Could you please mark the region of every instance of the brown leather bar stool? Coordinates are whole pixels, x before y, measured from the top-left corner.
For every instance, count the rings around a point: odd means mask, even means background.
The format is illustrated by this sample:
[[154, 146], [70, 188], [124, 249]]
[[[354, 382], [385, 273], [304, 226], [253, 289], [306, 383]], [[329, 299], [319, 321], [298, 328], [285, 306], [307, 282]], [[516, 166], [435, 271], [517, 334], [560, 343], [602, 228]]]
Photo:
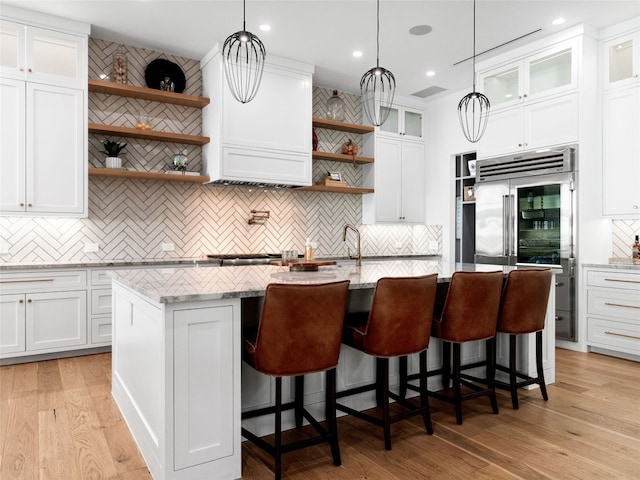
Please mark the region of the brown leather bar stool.
[[[498, 413], [498, 406], [493, 382], [494, 374], [494, 353], [495, 337], [503, 283], [503, 272], [456, 272], [452, 275], [441, 317], [433, 320], [432, 336], [442, 339], [443, 351], [443, 365], [441, 369], [430, 371], [429, 376], [442, 374], [443, 387], [447, 389], [451, 380], [453, 393], [453, 397], [437, 392], [429, 391], [429, 396], [454, 404], [457, 424], [462, 424], [462, 401], [488, 395], [494, 415]], [[471, 366], [461, 366], [461, 346], [464, 342], [485, 340], [487, 375], [487, 385], [481, 385], [477, 382], [472, 381], [473, 377], [464, 375], [461, 371]], [[472, 391], [466, 393], [461, 392], [463, 385]], [[453, 344], [453, 360], [451, 360], [451, 348]], [[407, 376], [401, 371], [401, 377]], [[406, 378], [411, 381], [413, 375]]]
[[[257, 332], [243, 335], [243, 360], [260, 373], [275, 377], [275, 406], [268, 407], [242, 413], [242, 420], [269, 414], [275, 414], [275, 440], [273, 445], [260, 438], [243, 427], [241, 431], [243, 436], [274, 457], [276, 480], [281, 478], [281, 455], [290, 451], [325, 442], [330, 444], [334, 465], [341, 466], [336, 419], [336, 372], [341, 344], [341, 339], [348, 296], [349, 281], [303, 285], [293, 284], [269, 284], [266, 289], [263, 306]], [[318, 423], [303, 406], [304, 394], [304, 375], [318, 372], [325, 372], [326, 388], [325, 410], [327, 429]], [[296, 428], [301, 429], [304, 416], [320, 435], [282, 445], [281, 417], [282, 411], [294, 409]], [[282, 404], [282, 377], [295, 376], [295, 393], [294, 402]]]
[[[375, 383], [346, 390], [337, 393], [338, 398], [375, 390], [378, 407], [382, 407], [382, 418], [367, 414], [341, 404], [337, 404], [337, 409], [379, 426], [383, 428], [385, 446], [386, 450], [391, 450], [390, 424], [415, 415], [422, 415], [426, 430], [429, 434], [433, 433], [427, 394], [427, 359], [426, 350], [429, 344], [437, 281], [437, 274], [419, 277], [383, 278], [378, 280], [374, 293], [370, 311], [347, 315], [343, 335], [343, 343], [376, 358], [376, 379]], [[420, 353], [420, 400], [419, 407], [389, 391], [389, 358], [400, 357], [415, 353]], [[390, 397], [408, 409], [391, 417], [389, 409], [389, 401]]]
[[[515, 270], [510, 272], [506, 284], [503, 295], [497, 331], [509, 335], [509, 366], [495, 365], [497, 370], [509, 373], [509, 383], [495, 380], [495, 386], [501, 388], [510, 390], [513, 409], [518, 409], [518, 388], [534, 384], [539, 385], [543, 399], [548, 401], [542, 361], [542, 331], [545, 326], [545, 319], [552, 278], [551, 268], [542, 270]], [[517, 371], [517, 352], [516, 348], [518, 335], [528, 334], [536, 332], [536, 364], [537, 374], [535, 378]]]

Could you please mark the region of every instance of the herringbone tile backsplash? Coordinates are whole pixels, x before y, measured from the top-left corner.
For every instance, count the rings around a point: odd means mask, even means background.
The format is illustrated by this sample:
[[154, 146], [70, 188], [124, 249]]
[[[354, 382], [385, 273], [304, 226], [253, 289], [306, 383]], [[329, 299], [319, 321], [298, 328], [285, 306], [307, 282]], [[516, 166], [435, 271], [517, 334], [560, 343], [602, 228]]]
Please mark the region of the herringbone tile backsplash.
[[[349, 223], [359, 226], [362, 218], [361, 196], [332, 193], [251, 190], [243, 188], [198, 186], [171, 182], [91, 177], [89, 187], [89, 217], [84, 219], [0, 217], [0, 240], [8, 245], [10, 254], [1, 256], [0, 263], [43, 262], [74, 262], [198, 257], [207, 253], [239, 253], [276, 252], [293, 247], [301, 251], [307, 237], [318, 243], [317, 256], [345, 256], [348, 249], [341, 236], [343, 225]], [[202, 128], [200, 110], [99, 94], [89, 93], [89, 121], [133, 127], [141, 110], [148, 114], [152, 128], [199, 135]], [[425, 225], [399, 226], [361, 226], [364, 255], [438, 254], [442, 247], [442, 227]], [[128, 138], [124, 166], [130, 169], [153, 171], [166, 169], [174, 153], [184, 150], [189, 159], [189, 170], [200, 171], [201, 147], [174, 145]], [[201, 78], [198, 61], [173, 56], [128, 46], [129, 84], [144, 86], [144, 68], [153, 58], [166, 58], [181, 66], [187, 79], [186, 93], [197, 95], [201, 94]], [[110, 73], [113, 53], [119, 45], [91, 38], [90, 43], [89, 73], [93, 79]], [[360, 185], [361, 169], [345, 163], [314, 162], [314, 181], [324, 177], [327, 171], [340, 171], [349, 185]], [[362, 136], [317, 129], [321, 151], [337, 151], [349, 137], [362, 146]], [[106, 137], [89, 135], [89, 166], [105, 166], [100, 142]], [[347, 107], [347, 121], [358, 123], [362, 121], [359, 97], [341, 93]], [[322, 117], [331, 91], [314, 88], [313, 115]], [[247, 221], [253, 209], [270, 211], [270, 217], [263, 225], [249, 225]], [[96, 253], [83, 253], [84, 243], [98, 243], [101, 249]], [[175, 252], [161, 252], [161, 243], [174, 242]], [[429, 249], [431, 242], [437, 242], [438, 249]]]
[[640, 220], [624, 219], [613, 220], [612, 229], [612, 235], [613, 239], [612, 244], [612, 257], [631, 257], [631, 246], [634, 240], [635, 235], [640, 235]]

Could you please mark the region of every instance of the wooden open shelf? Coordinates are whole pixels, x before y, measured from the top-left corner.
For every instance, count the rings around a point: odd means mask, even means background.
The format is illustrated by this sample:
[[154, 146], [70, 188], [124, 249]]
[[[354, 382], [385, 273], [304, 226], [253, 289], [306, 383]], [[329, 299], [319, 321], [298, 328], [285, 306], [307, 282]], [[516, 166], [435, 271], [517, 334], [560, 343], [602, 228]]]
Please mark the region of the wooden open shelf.
[[89, 123], [88, 128], [89, 133], [108, 135], [115, 135], [123, 137], [144, 139], [149, 140], [195, 145], [201, 146], [210, 142], [210, 137], [197, 136], [151, 130], [145, 130], [133, 128]]
[[369, 164], [374, 162], [374, 158], [368, 157], [355, 156], [328, 152], [316, 151], [312, 151], [312, 160], [325, 160], [334, 161], [353, 164], [355, 160], [355, 164]]
[[351, 133], [363, 134], [370, 133], [374, 131], [374, 127], [343, 122], [332, 120], [324, 119], [315, 117], [311, 119], [313, 127], [321, 128]]
[[202, 108], [210, 103], [210, 99], [203, 97], [187, 95], [173, 92], [169, 92], [143, 87], [119, 84], [108, 81], [93, 79], [88, 79], [88, 91], [120, 96], [180, 105], [189, 107]]
[[321, 185], [313, 185], [311, 186], [297, 188], [293, 190], [300, 191], [305, 191], [328, 192], [336, 193], [359, 194], [366, 194], [375, 192], [373, 189], [354, 187], [340, 187]]
[[89, 167], [89, 176], [117, 177], [120, 178], [139, 179], [165, 181], [200, 184], [208, 182], [211, 178], [208, 176], [200, 176], [173, 174], [169, 174], [160, 172], [153, 172], [133, 171], [121, 169], [97, 168]]

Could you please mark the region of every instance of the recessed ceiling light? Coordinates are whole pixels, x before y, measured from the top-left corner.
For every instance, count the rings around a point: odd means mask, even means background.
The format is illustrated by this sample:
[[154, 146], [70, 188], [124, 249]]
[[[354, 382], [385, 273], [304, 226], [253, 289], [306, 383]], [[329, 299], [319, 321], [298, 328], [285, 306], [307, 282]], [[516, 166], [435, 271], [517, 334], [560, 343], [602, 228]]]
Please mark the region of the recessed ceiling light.
[[560, 25], [564, 23], [565, 21], [565, 19], [561, 17], [555, 18], [552, 22], [553, 25]]
[[409, 33], [412, 35], [418, 36], [425, 35], [431, 32], [432, 31], [432, 27], [428, 25], [417, 25], [409, 29]]
[[271, 30], [271, 26], [267, 24], [263, 24], [259, 26], [260, 30], [265, 31], [269, 31]]
[[352, 55], [357, 58], [362, 57], [363, 53], [362, 51], [356, 51], [358, 50], [354, 51], [353, 51]]
[[426, 74], [427, 77], [431, 77], [435, 76], [435, 71], [429, 70], [431, 71], [427, 71]]

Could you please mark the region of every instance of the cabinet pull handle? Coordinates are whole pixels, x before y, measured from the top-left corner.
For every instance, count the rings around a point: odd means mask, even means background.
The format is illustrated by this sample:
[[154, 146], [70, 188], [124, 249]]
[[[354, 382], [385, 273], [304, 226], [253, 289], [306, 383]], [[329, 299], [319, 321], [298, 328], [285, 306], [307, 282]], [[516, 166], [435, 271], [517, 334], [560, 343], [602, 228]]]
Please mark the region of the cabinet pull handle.
[[55, 280], [53, 279], [26, 279], [24, 280], [2, 280], [1, 279], [0, 284], [23, 283], [28, 283], [47, 282], [52, 282]]
[[629, 305], [606, 302], [605, 301], [605, 305], [610, 306], [624, 307], [629, 308], [640, 309], [640, 306]]
[[631, 283], [640, 284], [640, 281], [632, 280], [627, 280], [608, 278], [603, 279], [606, 281], [616, 282], [627, 283]]
[[605, 331], [604, 333], [608, 335], [612, 335], [622, 337], [636, 339], [640, 340], [640, 337], [638, 336], [629, 335], [621, 334], [613, 332]]

